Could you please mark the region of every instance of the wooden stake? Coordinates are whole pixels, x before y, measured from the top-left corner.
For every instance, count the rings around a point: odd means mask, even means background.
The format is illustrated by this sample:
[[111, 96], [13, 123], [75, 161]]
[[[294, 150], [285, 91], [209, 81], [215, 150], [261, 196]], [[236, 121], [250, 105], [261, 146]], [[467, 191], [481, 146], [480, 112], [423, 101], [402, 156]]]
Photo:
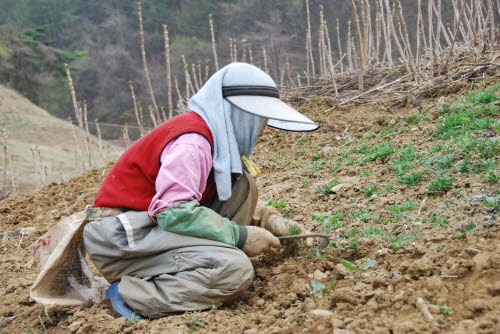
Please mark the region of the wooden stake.
[[143, 26], [142, 7], [141, 2], [138, 2], [137, 5], [139, 21], [139, 29], [140, 37], [141, 53], [145, 77], [148, 89], [154, 110], [158, 118], [160, 117], [158, 106], [157, 106], [150, 77], [148, 69], [147, 62], [145, 47], [144, 36]]
[[307, 30], [309, 46], [309, 57], [311, 64], [311, 70], [314, 77], [316, 75], [315, 71], [315, 67], [312, 49], [312, 37], [311, 28], [310, 17], [309, 2], [310, 1], [306, 0], [306, 4], [307, 22]]
[[[167, 88], [168, 108], [169, 112], [168, 113], [168, 117], [169, 119], [173, 117], [173, 106], [172, 91], [171, 72], [170, 51], [169, 40], [169, 36], [168, 32], [167, 25], [163, 25], [164, 36], [165, 48], [166, 70], [167, 82]], [[142, 135], [142, 130], [141, 132], [141, 137]]]
[[359, 90], [362, 92], [364, 89], [364, 56], [365, 54], [363, 42], [361, 34], [361, 31], [359, 23], [359, 18], [357, 13], [357, 9], [354, 0], [351, 0], [351, 4], [353, 15], [353, 17], [355, 22], [356, 36], [358, 48], [359, 66]]
[[217, 54], [216, 47], [215, 36], [214, 29], [213, 18], [212, 14], [209, 14], [209, 21], [211, 36], [212, 49], [214, 60], [215, 68], [217, 72], [219, 69]]

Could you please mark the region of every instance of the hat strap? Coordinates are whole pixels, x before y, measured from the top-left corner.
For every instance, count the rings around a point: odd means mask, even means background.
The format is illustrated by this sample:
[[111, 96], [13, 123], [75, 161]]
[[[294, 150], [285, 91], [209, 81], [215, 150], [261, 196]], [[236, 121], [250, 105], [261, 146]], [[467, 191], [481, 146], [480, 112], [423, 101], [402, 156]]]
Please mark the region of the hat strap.
[[278, 98], [280, 97], [278, 89], [276, 87], [262, 86], [229, 86], [225, 87], [222, 87], [223, 97], [227, 97], [234, 96], [243, 95], [264, 96]]

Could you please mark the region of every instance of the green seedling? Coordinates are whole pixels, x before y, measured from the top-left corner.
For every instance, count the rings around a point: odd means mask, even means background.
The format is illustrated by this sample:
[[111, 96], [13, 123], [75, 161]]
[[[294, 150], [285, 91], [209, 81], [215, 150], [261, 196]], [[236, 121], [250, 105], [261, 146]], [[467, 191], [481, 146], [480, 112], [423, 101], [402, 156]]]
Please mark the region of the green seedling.
[[486, 175], [483, 177], [483, 181], [488, 182], [494, 183], [500, 181], [500, 174], [498, 174], [494, 171], [493, 171], [491, 172], [490, 172]]
[[305, 149], [299, 149], [298, 151], [297, 149], [297, 154], [302, 155], [303, 155], [307, 152], [306, 151]]
[[305, 179], [301, 181], [301, 184], [306, 185], [308, 185], [312, 182], [308, 179]]
[[429, 218], [428, 219], [427, 221], [435, 225], [436, 226], [440, 227], [445, 226], [450, 224], [450, 222], [446, 219], [441, 219], [440, 220], [439, 215], [434, 215]]
[[450, 306], [446, 305], [438, 305], [439, 311], [440, 309], [441, 314], [445, 315], [446, 317], [452, 315], [453, 313], [453, 311]]
[[441, 249], [445, 247], [446, 243], [445, 242], [441, 242], [437, 244], [436, 247], [437, 249]]
[[340, 162], [336, 162], [334, 166], [330, 167], [327, 172], [330, 174], [332, 174], [336, 172], [338, 170], [339, 170], [342, 165], [342, 163]]
[[484, 90], [482, 90], [478, 91], [474, 90], [470, 93], [468, 97], [470, 101], [470, 102], [474, 103], [487, 104], [500, 100], [500, 96], [495, 94], [500, 88], [500, 85], [495, 85], [497, 86], [490, 87]]
[[499, 194], [495, 196], [487, 196], [483, 197], [482, 202], [485, 206], [492, 208], [496, 210], [500, 210], [500, 194]]
[[132, 316], [127, 318], [126, 318], [125, 322], [125, 326], [128, 327], [130, 327], [134, 325], [140, 321], [142, 319], [139, 316], [135, 315]]
[[314, 172], [319, 170], [320, 169], [325, 165], [327, 161], [325, 160], [319, 160], [312, 164], [307, 165], [307, 166], [305, 167]]
[[321, 230], [323, 231], [327, 231], [337, 229], [345, 226], [345, 222], [342, 220], [343, 216], [341, 213], [335, 213], [329, 216], [324, 216], [319, 213], [315, 213], [310, 216], [315, 220], [324, 224], [322, 225]]
[[311, 282], [311, 286], [312, 288], [310, 292], [311, 299], [315, 299], [315, 297], [318, 293], [327, 294], [329, 293], [336, 281], [335, 279], [331, 279], [326, 285], [316, 280], [312, 280]]
[[369, 211], [369, 210], [365, 208], [361, 208], [358, 212], [352, 213], [350, 214], [352, 218], [356, 221], [360, 221], [364, 222], [368, 221], [373, 217], [373, 213]]
[[396, 152], [396, 149], [392, 147], [390, 143], [382, 143], [378, 145], [377, 145], [369, 150], [367, 153], [362, 155], [358, 157], [358, 160], [363, 163], [380, 160], [380, 161], [384, 163], [388, 158], [390, 156]]
[[305, 137], [300, 139], [296, 142], [296, 145], [301, 145], [305, 143], [306, 141], [307, 143], [308, 138]]
[[358, 230], [356, 227], [352, 229], [345, 234], [346, 239], [347, 238], [350, 238], [356, 236], [358, 234]]
[[218, 305], [213, 304], [209, 310], [208, 313], [211, 313], [218, 309], [221, 305], [222, 307], [222, 304], [218, 304]]
[[442, 151], [444, 147], [442, 144], [435, 144], [431, 146], [430, 151], [432, 153], [436, 153]]
[[331, 190], [332, 187], [339, 184], [339, 181], [335, 179], [331, 181], [324, 185], [321, 185], [316, 188], [314, 192], [314, 193], [318, 194], [321, 194], [327, 196], [332, 193]]
[[290, 225], [288, 228], [287, 234], [288, 236], [295, 235], [300, 235], [302, 232], [302, 230], [300, 226], [294, 225]]
[[372, 175], [375, 171], [376, 170], [369, 170], [371, 171], [362, 172], [361, 175], [364, 176], [368, 176]]
[[[341, 264], [347, 269], [352, 272], [353, 272], [358, 275], [359, 275], [364, 272], [365, 272], [372, 267], [376, 265], [377, 261], [375, 260], [367, 260], [362, 268], [357, 267], [355, 264], [347, 260], [343, 259], [338, 259]], [[347, 276], [344, 278], [349, 278], [351, 279], [355, 277], [351, 276]]]
[[433, 183], [429, 184], [428, 188], [431, 192], [438, 193], [443, 193], [449, 190], [454, 182], [454, 178], [446, 177], [439, 177], [435, 179], [434, 178]]
[[379, 194], [380, 193], [378, 188], [376, 184], [372, 183], [373, 184], [367, 185], [369, 186], [360, 190], [365, 196], [367, 198], [375, 194]]
[[279, 201], [271, 200], [267, 200], [269, 201], [265, 202], [265, 206], [272, 206], [276, 208], [276, 209], [280, 209], [288, 205], [288, 203], [284, 201], [278, 200]]
[[410, 211], [417, 207], [417, 203], [407, 200], [400, 205], [396, 205], [388, 207], [387, 210], [393, 213], [394, 217], [398, 219], [408, 215], [408, 214], [405, 212]]
[[312, 154], [311, 158], [314, 160], [318, 160], [322, 157], [322, 153], [320, 152], [316, 152]]
[[391, 238], [390, 241], [396, 249], [400, 249], [403, 248], [406, 243], [414, 237], [417, 233], [418, 232], [414, 232], [412, 233], [400, 235], [396, 237]]
[[403, 119], [407, 124], [414, 125], [418, 124], [419, 122], [423, 117], [423, 115], [413, 114], [409, 114], [411, 115], [407, 115], [403, 116]]
[[371, 227], [373, 228], [368, 228], [368, 229], [364, 231], [363, 235], [368, 238], [374, 235], [376, 235], [385, 236], [386, 232], [381, 229], [376, 227]]
[[194, 316], [195, 315], [199, 313], [200, 312], [193, 312], [193, 316], [193, 317], [184, 320], [184, 322], [185, 324], [191, 332], [194, 331], [199, 328], [203, 328], [204, 326], [204, 322], [201, 320], [195, 317]]
[[398, 182], [409, 186], [414, 186], [421, 182], [423, 180], [423, 176], [424, 172], [420, 171], [422, 172], [415, 172], [411, 174], [407, 175], [403, 175], [398, 178]]
[[349, 242], [348, 247], [352, 249], [356, 249], [359, 243], [358, 240], [358, 238], [357, 238], [353, 241]]

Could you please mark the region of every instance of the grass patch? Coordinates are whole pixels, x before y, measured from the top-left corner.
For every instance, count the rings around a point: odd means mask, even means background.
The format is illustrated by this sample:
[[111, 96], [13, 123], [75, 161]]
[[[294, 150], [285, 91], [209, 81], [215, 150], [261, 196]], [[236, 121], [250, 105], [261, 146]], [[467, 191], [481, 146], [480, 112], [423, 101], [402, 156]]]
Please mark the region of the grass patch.
[[336, 179], [329, 181], [327, 184], [318, 186], [314, 191], [315, 194], [321, 194], [327, 196], [332, 193], [331, 188], [339, 184], [339, 181]]
[[424, 172], [420, 171], [422, 172], [415, 172], [408, 175], [402, 175], [398, 177], [398, 182], [409, 186], [414, 186], [421, 182], [423, 179]]
[[265, 206], [272, 206], [276, 208], [277, 209], [279, 209], [283, 208], [288, 205], [288, 203], [284, 201], [278, 200], [279, 201], [271, 200], [267, 200], [269, 201], [265, 202]]
[[438, 177], [432, 181], [430, 185], [429, 183], [428, 189], [432, 192], [437, 193], [443, 193], [449, 190], [454, 182], [454, 178], [448, 177]]
[[367, 185], [369, 186], [360, 190], [365, 196], [367, 198], [375, 194], [379, 194], [379, 190], [376, 184], [372, 183], [373, 184]]
[[386, 236], [385, 235], [386, 233], [382, 229], [374, 227], [373, 228], [369, 228], [363, 232], [363, 235], [368, 238], [374, 235]]
[[346, 225], [344, 221], [343, 222], [343, 217], [342, 213], [334, 213], [331, 215], [326, 215], [324, 216], [319, 213], [315, 213], [310, 216], [315, 220], [322, 223], [321, 230], [325, 231], [337, 229], [345, 226]]

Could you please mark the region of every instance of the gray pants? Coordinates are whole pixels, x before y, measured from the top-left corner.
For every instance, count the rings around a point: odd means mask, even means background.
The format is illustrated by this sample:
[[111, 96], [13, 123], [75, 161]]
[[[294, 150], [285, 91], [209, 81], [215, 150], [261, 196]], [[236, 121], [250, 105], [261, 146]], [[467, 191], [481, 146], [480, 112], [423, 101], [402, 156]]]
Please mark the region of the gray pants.
[[[118, 287], [121, 296], [135, 312], [149, 318], [157, 318], [176, 312], [200, 310], [235, 299], [251, 285], [253, 278], [253, 267], [247, 256], [240, 250], [223, 243], [210, 240], [176, 234], [162, 230], [148, 215], [146, 211], [128, 211], [123, 214], [89, 222], [84, 229], [83, 239], [86, 250], [95, 265], [109, 282], [121, 281]], [[233, 187], [233, 195], [228, 201], [222, 202], [215, 200], [206, 205], [223, 215], [241, 225], [250, 225], [257, 200], [257, 190], [252, 176], [246, 175], [238, 180]]]

